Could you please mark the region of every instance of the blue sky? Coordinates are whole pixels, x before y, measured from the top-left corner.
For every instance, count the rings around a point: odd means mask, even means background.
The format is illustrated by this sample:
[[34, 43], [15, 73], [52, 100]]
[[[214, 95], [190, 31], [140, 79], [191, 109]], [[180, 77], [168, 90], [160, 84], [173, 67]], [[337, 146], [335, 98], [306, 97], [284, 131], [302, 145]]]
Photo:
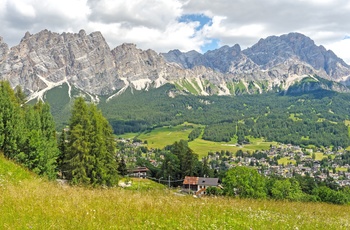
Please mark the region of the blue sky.
[[206, 16], [203, 14], [184, 14], [183, 16], [182, 14], [178, 21], [181, 22], [186, 22], [184, 23], [191, 22], [199, 22], [199, 24], [196, 28], [199, 32], [202, 28], [203, 30], [204, 25], [209, 25], [209, 27], [212, 23], [212, 19], [210, 17]]
[[[200, 32], [203, 28], [205, 26], [212, 26], [212, 18], [209, 17], [203, 14], [185, 14], [180, 17], [178, 21], [181, 22], [188, 23], [192, 22], [196, 22], [200, 23], [195, 28], [196, 32]], [[201, 52], [204, 53], [208, 51], [209, 50], [213, 50], [219, 48], [220, 44], [220, 40], [217, 38], [210, 38], [206, 37], [205, 39], [205, 43], [204, 44], [200, 46]]]

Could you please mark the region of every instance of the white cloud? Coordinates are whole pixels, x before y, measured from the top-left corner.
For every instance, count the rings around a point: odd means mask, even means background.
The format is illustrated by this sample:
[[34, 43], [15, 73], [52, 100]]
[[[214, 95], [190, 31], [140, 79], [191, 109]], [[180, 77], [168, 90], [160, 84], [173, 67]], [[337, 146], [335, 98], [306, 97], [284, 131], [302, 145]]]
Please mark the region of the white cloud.
[[111, 47], [112, 48], [123, 43], [135, 43], [139, 48], [146, 49], [150, 48], [154, 49], [158, 52], [166, 52], [172, 49], [179, 49], [185, 51], [194, 50], [192, 49], [200, 50], [200, 46], [205, 42], [195, 36], [196, 32], [195, 28], [199, 25], [196, 23], [170, 23], [167, 28], [163, 30], [155, 28], [149, 28], [144, 26], [140, 26], [129, 28], [124, 27], [123, 25], [119, 23], [110, 24], [94, 23], [96, 22], [88, 24], [90, 28], [99, 28]]
[[338, 41], [325, 46], [326, 48], [331, 50], [341, 58], [348, 64], [350, 65], [350, 39], [344, 39], [339, 41]]
[[[213, 39], [220, 41], [220, 45], [232, 45], [238, 43], [244, 48], [252, 45], [262, 38], [272, 35], [279, 35], [291, 32], [299, 32], [311, 37], [319, 46], [334, 47], [336, 54], [344, 53], [346, 43], [339, 40], [350, 32], [350, 15], [350, 5], [348, 0], [265, 0], [263, 3], [259, 0], [234, 1], [230, 0], [135, 0], [44, 0], [1, 0], [0, 5], [0, 34], [10, 46], [16, 45], [24, 35], [27, 30], [33, 34], [45, 29], [57, 32], [77, 32], [81, 29], [85, 29], [89, 33], [95, 31], [101, 31], [112, 48], [124, 42], [132, 42], [144, 49], [150, 48], [160, 52], [165, 52], [171, 49], [179, 49], [183, 51], [188, 51], [194, 49], [199, 51], [201, 46]], [[179, 18], [186, 14], [204, 14], [212, 19], [212, 23], [205, 25], [198, 31], [198, 22], [179, 22]], [[343, 49], [337, 47], [344, 45]]]
[[139, 26], [143, 26], [151, 28], [156, 28], [165, 29], [169, 23], [173, 22], [177, 17], [181, 16], [181, 5], [179, 1], [175, 0], [146, 0], [148, 1], [140, 0], [117, 1], [105, 0], [89, 0], [88, 4], [91, 8], [91, 13], [89, 19], [93, 21], [104, 23], [121, 23], [128, 27]]
[[12, 8], [13, 10], [19, 14], [24, 17], [30, 18], [34, 18], [36, 15], [34, 7], [30, 4], [30, 1], [19, 2], [17, 1], [10, 1], [12, 2], [8, 2], [8, 8]]

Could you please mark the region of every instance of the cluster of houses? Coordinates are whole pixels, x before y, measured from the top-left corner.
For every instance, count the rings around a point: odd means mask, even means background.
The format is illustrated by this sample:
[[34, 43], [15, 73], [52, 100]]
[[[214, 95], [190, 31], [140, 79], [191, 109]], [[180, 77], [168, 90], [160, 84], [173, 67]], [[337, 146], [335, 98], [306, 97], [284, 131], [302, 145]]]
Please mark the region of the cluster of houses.
[[[334, 162], [334, 158], [340, 157], [344, 152], [343, 150], [337, 151], [325, 150], [322, 157], [326, 158], [328, 164], [324, 166], [321, 161], [313, 158], [313, 149], [306, 149], [302, 150], [299, 146], [285, 145], [281, 145], [278, 147], [272, 147], [268, 150], [260, 152], [266, 154], [267, 158], [263, 158], [257, 159], [257, 158], [248, 156], [244, 157], [234, 157], [230, 158], [229, 163], [235, 162], [236, 165], [247, 166], [257, 166], [259, 173], [265, 176], [278, 175], [283, 177], [290, 178], [297, 174], [303, 176], [308, 175], [318, 180], [323, 181], [329, 178], [333, 179], [339, 186], [350, 186], [350, 165], [346, 164], [342, 165]], [[282, 158], [286, 159], [288, 163], [286, 164], [282, 163], [278, 164], [278, 159]], [[332, 156], [334, 157], [327, 157]]]
[[[238, 156], [231, 154], [214, 153], [208, 154], [209, 163], [212, 169], [221, 170], [226, 170], [235, 166], [252, 166], [257, 168], [260, 174], [267, 176], [274, 175], [278, 175], [283, 177], [290, 178], [297, 174], [304, 176], [307, 175], [321, 181], [331, 178], [340, 186], [350, 186], [350, 165], [336, 163], [336, 159], [342, 156], [346, 152], [340, 148], [335, 151], [328, 149], [323, 149], [323, 155], [327, 160], [328, 162], [326, 166], [322, 164], [322, 161], [313, 157], [314, 151], [311, 149], [302, 149], [301, 147], [291, 145], [281, 144], [277, 146], [271, 146], [270, 149], [259, 151], [259, 158], [254, 154], [245, 153], [245, 154]], [[213, 182], [219, 180], [216, 178], [208, 178], [204, 179], [199, 177], [197, 178], [186, 177], [183, 184], [184, 190], [190, 190], [194, 193], [201, 191], [204, 187], [207, 188], [210, 184], [219, 185]], [[142, 156], [155, 166], [159, 166], [162, 159], [162, 155], [156, 156], [152, 151], [154, 150], [148, 150], [148, 152]], [[146, 177], [148, 168], [137, 168], [130, 171], [130, 176], [139, 177]], [[142, 146], [142, 143], [132, 143], [133, 148]], [[282, 158], [286, 159], [285, 164], [278, 161]], [[136, 156], [131, 156], [132, 160]], [[208, 185], [202, 181], [208, 182]]]
[[[182, 187], [182, 192], [187, 193], [193, 194], [199, 196], [205, 195], [206, 193], [207, 188], [212, 187], [217, 187], [221, 189], [222, 189], [221, 185], [219, 183], [219, 178], [197, 177], [186, 176], [184, 179]], [[148, 176], [149, 169], [146, 167], [136, 167], [136, 168], [128, 170], [129, 175], [130, 177], [147, 178]]]

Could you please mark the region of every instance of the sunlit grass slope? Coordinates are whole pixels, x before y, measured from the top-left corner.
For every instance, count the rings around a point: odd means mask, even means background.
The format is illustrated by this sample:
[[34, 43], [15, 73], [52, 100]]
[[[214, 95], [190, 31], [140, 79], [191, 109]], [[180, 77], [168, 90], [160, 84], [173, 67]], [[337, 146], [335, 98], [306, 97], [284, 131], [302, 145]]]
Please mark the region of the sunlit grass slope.
[[[249, 137], [251, 143], [240, 146], [236, 146], [237, 140], [233, 138], [230, 142], [217, 142], [209, 141], [198, 138], [190, 142], [189, 143], [189, 147], [196, 153], [201, 157], [207, 156], [208, 152], [219, 152], [222, 150], [226, 151], [235, 152], [240, 149], [244, 151], [248, 151], [252, 152], [258, 150], [269, 149], [270, 145], [276, 145], [276, 142], [266, 142], [261, 138], [256, 138]], [[161, 149], [168, 145], [172, 145], [175, 141], [184, 140], [188, 140], [188, 136], [192, 130], [196, 127], [201, 125], [188, 124], [186, 123], [181, 125], [175, 126], [171, 126], [156, 128], [150, 132], [144, 133], [136, 137], [143, 141], [147, 141], [148, 148], [157, 148]], [[128, 134], [120, 135], [120, 137], [129, 138], [133, 138], [138, 134], [132, 134]]]
[[138, 183], [151, 183], [150, 181], [134, 180], [134, 190], [125, 190], [120, 188], [106, 189], [98, 189], [64, 186], [35, 177], [30, 173], [0, 157], [0, 229], [250, 229], [350, 229], [350, 207], [326, 204], [289, 202], [261, 200], [246, 200], [217, 197], [195, 198], [191, 196], [183, 196], [175, 195], [175, 191], [166, 189], [162, 186], [151, 186], [147, 189], [136, 190]]

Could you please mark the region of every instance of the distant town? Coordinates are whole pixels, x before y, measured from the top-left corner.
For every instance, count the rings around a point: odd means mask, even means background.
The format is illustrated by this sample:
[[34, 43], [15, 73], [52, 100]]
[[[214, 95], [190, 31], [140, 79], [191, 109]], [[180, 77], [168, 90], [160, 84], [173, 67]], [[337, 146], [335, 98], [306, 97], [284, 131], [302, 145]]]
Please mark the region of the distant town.
[[[236, 166], [248, 166], [255, 167], [261, 175], [268, 176], [278, 176], [286, 178], [291, 178], [296, 175], [309, 176], [319, 181], [323, 181], [327, 180], [332, 181], [341, 187], [346, 186], [350, 186], [350, 153], [341, 147], [331, 149], [329, 148], [316, 148], [310, 149], [288, 144], [280, 144], [271, 146], [268, 150], [257, 150], [254, 152], [245, 152], [239, 149], [235, 154], [229, 151], [209, 152], [206, 158], [211, 169], [218, 174]], [[129, 167], [144, 166], [137, 163], [148, 161], [155, 167], [159, 167], [164, 156], [162, 155], [160, 150], [156, 149], [147, 149], [146, 145], [139, 140], [125, 139], [118, 139], [118, 145], [123, 146], [119, 152], [119, 156], [123, 156]]]

